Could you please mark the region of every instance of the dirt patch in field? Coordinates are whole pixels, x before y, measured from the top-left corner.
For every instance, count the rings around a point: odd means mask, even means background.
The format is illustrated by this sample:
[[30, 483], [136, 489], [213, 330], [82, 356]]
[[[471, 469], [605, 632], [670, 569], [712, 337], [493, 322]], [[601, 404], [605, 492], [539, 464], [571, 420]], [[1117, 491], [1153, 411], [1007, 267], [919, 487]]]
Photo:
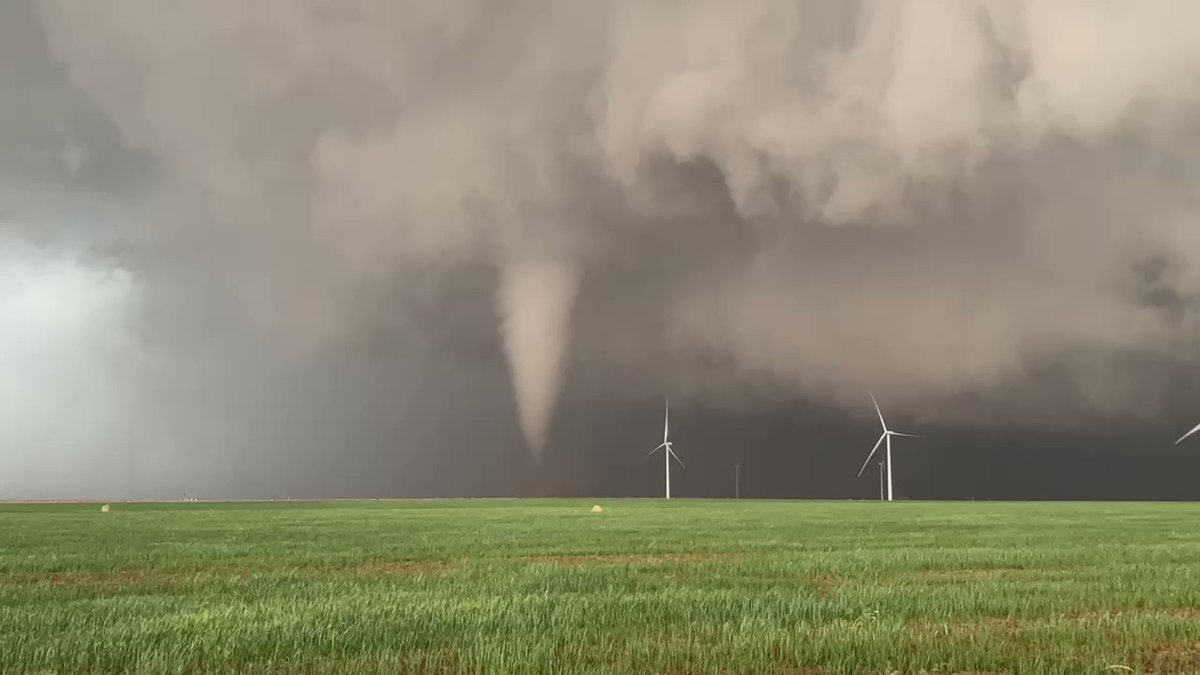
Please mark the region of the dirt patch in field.
[[418, 576], [444, 574], [454, 571], [460, 566], [444, 561], [430, 560], [422, 561], [398, 561], [371, 563], [347, 568], [332, 568], [325, 573], [334, 575], [345, 574], [367, 576]]
[[999, 671], [960, 671], [956, 670], [952, 671], [934, 670], [900, 671], [888, 670], [890, 671], [871, 671], [876, 675], [1000, 675]]
[[985, 617], [959, 620], [938, 621], [923, 619], [908, 622], [908, 629], [922, 638], [937, 637], [964, 637], [982, 634], [999, 634], [1012, 635], [1020, 633], [1030, 627], [1032, 622], [1020, 619], [1001, 617]]
[[743, 554], [729, 553], [670, 553], [654, 555], [624, 555], [612, 554], [578, 555], [534, 556], [524, 558], [527, 562], [541, 564], [574, 565], [597, 564], [628, 565], [648, 565], [685, 562], [707, 562], [735, 560], [744, 557]]
[[1200, 620], [1200, 608], [1194, 607], [1145, 607], [1141, 608], [1110, 609], [1071, 613], [1067, 615], [1068, 620], [1084, 623], [1100, 623], [1113, 620], [1145, 618], [1157, 616], [1193, 620]]
[[842, 585], [843, 581], [841, 578], [832, 576], [815, 576], [810, 578], [811, 587], [814, 594], [820, 597], [826, 597], [830, 595]]
[[[1013, 635], [1045, 625], [1066, 621], [1102, 629], [1102, 624], [1114, 621], [1140, 619], [1157, 616], [1192, 621], [1200, 621], [1200, 608], [1139, 608], [1123, 610], [1103, 610], [1017, 618], [999, 617], [967, 618], [943, 621], [924, 619], [911, 620], [908, 624], [909, 630], [922, 637], [959, 637], [982, 634]], [[1196, 671], [1200, 673], [1200, 661]]]
[[57, 585], [73, 586], [78, 585], [93, 585], [114, 586], [144, 583], [151, 573], [143, 570], [130, 570], [108, 573], [93, 573], [79, 572], [53, 573], [45, 575], [25, 575], [22, 580], [30, 582], [42, 582]]
[[[827, 671], [818, 667], [801, 667], [799, 668], [784, 668], [768, 671], [777, 675], [824, 675]], [[704, 671], [668, 670], [662, 675], [698, 675]]]
[[[770, 671], [779, 675], [823, 675], [828, 671], [819, 667], [801, 667], [799, 668], [788, 668]], [[1000, 675], [992, 671], [954, 671], [950, 672], [942, 671], [922, 671], [911, 672], [904, 675]], [[674, 670], [668, 671], [663, 675], [692, 675], [691, 671]], [[896, 675], [896, 671], [886, 671], [886, 675]]]
[[1200, 642], [1164, 642], [1153, 645], [1139, 654], [1139, 661], [1141, 668], [1141, 672], [1157, 675], [1171, 675], [1200, 672]]
[[181, 586], [224, 576], [247, 579], [251, 576], [249, 572], [226, 572], [220, 575], [216, 571], [178, 572], [167, 572], [144, 570], [122, 570], [107, 572], [59, 572], [43, 574], [32, 574], [16, 575], [10, 578], [18, 582], [38, 584], [43, 583], [60, 586], [87, 586], [116, 587], [142, 585], [165, 586]]
[[924, 570], [916, 573], [920, 578], [953, 581], [964, 581], [1008, 577], [1031, 577], [1043, 575], [1046, 571], [1042, 569], [1016, 568], [1006, 568], [999, 568], [934, 569]]
[[185, 572], [175, 572], [141, 569], [100, 572], [84, 571], [13, 575], [8, 578], [18, 583], [42, 583], [59, 586], [85, 586], [118, 587], [146, 585], [175, 587], [217, 581], [248, 581], [258, 576], [340, 577], [345, 576], [383, 577], [394, 576], [425, 576], [452, 572], [460, 566], [444, 561], [427, 560], [423, 561], [389, 561], [359, 564], [342, 567], [284, 567], [216, 568]]

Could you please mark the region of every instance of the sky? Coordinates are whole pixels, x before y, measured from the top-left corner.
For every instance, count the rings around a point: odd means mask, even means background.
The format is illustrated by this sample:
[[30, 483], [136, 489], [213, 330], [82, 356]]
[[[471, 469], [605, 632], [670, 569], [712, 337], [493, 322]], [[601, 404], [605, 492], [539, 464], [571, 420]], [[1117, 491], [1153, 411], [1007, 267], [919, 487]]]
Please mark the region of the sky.
[[686, 467], [672, 473], [675, 496], [729, 497], [739, 461], [746, 497], [877, 498], [877, 467], [855, 476], [880, 431], [868, 392], [873, 390], [893, 427], [929, 438], [899, 439], [893, 452], [896, 496], [923, 499], [1196, 499], [1200, 441], [1173, 445], [1200, 417], [1200, 9], [1167, 0], [1133, 4], [1068, 0], [673, 0], [662, 2], [275, 0], [167, 4], [150, 0], [4, 0], [0, 15], [0, 498], [647, 496], [661, 493], [662, 459], [645, 457], [661, 438], [663, 399], [671, 397], [673, 442]]

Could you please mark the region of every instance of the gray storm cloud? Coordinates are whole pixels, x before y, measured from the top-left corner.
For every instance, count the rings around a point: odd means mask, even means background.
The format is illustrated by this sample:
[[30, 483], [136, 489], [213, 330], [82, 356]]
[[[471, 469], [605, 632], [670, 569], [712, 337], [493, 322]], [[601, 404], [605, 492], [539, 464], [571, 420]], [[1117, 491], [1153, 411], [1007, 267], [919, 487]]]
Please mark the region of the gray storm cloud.
[[1176, 366], [1194, 363], [1200, 252], [1197, 189], [1197, 87], [1200, 82], [1200, 6], [1168, 1], [1117, 3], [1034, 0], [543, 2], [211, 1], [202, 3], [42, 1], [42, 16], [56, 54], [119, 128], [126, 143], [154, 155], [164, 166], [164, 223], [201, 242], [283, 335], [313, 343], [354, 334], [380, 312], [421, 327], [412, 307], [457, 270], [485, 263], [497, 270], [495, 296], [523, 432], [532, 448], [544, 444], [564, 368], [613, 398], [660, 391], [730, 406], [781, 392], [860, 407], [865, 386], [886, 391], [894, 406], [931, 419], [970, 421], [985, 414], [1032, 424], [1098, 414], [1155, 416]]

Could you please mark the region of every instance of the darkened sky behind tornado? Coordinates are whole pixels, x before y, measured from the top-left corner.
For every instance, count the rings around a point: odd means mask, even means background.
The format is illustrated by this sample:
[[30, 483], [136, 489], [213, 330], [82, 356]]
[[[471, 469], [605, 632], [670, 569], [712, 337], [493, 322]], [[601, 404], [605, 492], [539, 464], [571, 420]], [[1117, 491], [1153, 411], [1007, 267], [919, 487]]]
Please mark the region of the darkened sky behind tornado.
[[465, 496], [470, 495], [653, 495], [661, 493], [662, 458], [643, 459], [661, 437], [662, 397], [672, 397], [672, 439], [688, 468], [672, 473], [678, 496], [729, 496], [739, 460], [748, 497], [876, 498], [876, 467], [854, 476], [878, 434], [869, 388], [896, 429], [930, 435], [895, 443], [895, 493], [907, 498], [1195, 499], [1200, 443], [1171, 444], [1200, 418], [1200, 11], [1169, 1], [1107, 5], [1057, 0], [930, 2], [871, 1], [488, 2], [275, 1], [166, 4], [149, 0], [9, 0], [0, 14], [0, 498]]

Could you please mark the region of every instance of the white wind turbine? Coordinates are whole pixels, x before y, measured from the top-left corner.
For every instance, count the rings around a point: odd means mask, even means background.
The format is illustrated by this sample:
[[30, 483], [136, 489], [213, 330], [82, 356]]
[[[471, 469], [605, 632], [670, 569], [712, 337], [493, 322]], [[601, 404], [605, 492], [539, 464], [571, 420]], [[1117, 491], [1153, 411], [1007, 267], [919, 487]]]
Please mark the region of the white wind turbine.
[[886, 469], [886, 501], [893, 501], [892, 459], [891, 454], [891, 438], [894, 436], [920, 438], [924, 437], [893, 431], [888, 429], [873, 393], [870, 394], [883, 429], [883, 433], [867, 457], [858, 474], [859, 478], [881, 444], [886, 441], [886, 453], [885, 457]]
[[647, 457], [651, 456], [656, 452], [661, 449], [665, 450], [664, 454], [665, 464], [665, 498], [669, 500], [671, 496], [670, 483], [670, 461], [673, 456], [680, 463], [681, 467], [686, 468], [683, 463], [674, 452], [672, 448], [672, 443], [668, 440], [669, 424], [669, 399], [667, 399], [664, 418], [664, 431], [663, 442], [649, 453]]

